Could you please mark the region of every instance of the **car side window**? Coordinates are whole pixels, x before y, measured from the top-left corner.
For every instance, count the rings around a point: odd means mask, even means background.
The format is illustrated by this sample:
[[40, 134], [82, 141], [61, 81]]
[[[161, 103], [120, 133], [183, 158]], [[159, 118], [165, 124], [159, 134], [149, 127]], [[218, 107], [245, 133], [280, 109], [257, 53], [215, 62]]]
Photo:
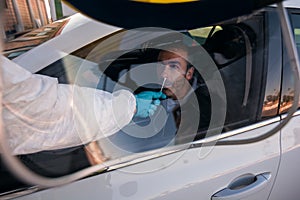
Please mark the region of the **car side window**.
[[292, 19], [293, 30], [295, 38], [296, 47], [298, 52], [299, 58], [300, 56], [300, 14], [293, 14], [291, 19]]
[[[217, 66], [217, 70], [223, 79], [226, 93], [227, 106], [214, 108], [220, 112], [223, 109], [227, 109], [224, 128], [221, 124], [222, 131], [230, 131], [257, 122], [262, 99], [263, 87], [262, 75], [264, 70], [264, 46], [263, 15], [256, 15], [251, 18], [239, 23], [234, 22], [206, 28], [203, 34], [200, 30], [189, 31], [189, 36], [200, 44], [208, 58]], [[85, 46], [54, 62], [37, 73], [57, 77], [60, 83], [71, 83], [86, 87], [95, 88], [112, 92], [118, 86], [125, 87], [135, 93], [145, 90], [159, 91], [163, 82], [163, 78], [159, 79], [153, 84], [143, 84], [145, 78], [157, 76], [160, 64], [165, 67], [170, 65], [158, 59], [161, 51], [154, 48], [142, 48], [121, 50], [115, 47], [104, 52], [96, 47], [104, 40], [101, 39]], [[212, 116], [211, 109], [211, 95], [207, 88], [207, 82], [203, 80], [201, 74], [195, 70], [196, 82], [188, 81], [192, 87], [197, 86], [197, 93], [201, 98], [196, 97], [197, 102], [187, 103], [190, 107], [177, 107], [179, 102], [175, 99], [165, 101], [161, 100], [161, 104], [168, 111], [157, 110], [163, 115], [169, 116], [161, 119], [157, 114], [151, 119], [140, 119], [134, 118], [130, 124], [115, 134], [98, 142], [105, 156], [115, 159], [138, 152], [142, 152], [193, 141], [205, 137]], [[74, 149], [64, 149], [60, 151], [50, 151], [55, 155], [70, 155], [70, 159], [75, 157], [73, 152], [79, 151], [80, 155], [84, 154], [81, 146]], [[24, 155], [22, 159], [32, 161], [31, 157], [37, 155]], [[195, 43], [186, 43], [189, 50], [194, 48]], [[196, 124], [188, 122], [191, 117], [198, 120]], [[88, 164], [85, 158], [78, 158], [84, 165]], [[165, 82], [166, 86], [171, 83], [172, 77], [168, 77], [168, 81]], [[41, 157], [42, 162], [49, 152], [45, 152]], [[199, 59], [200, 65], [206, 66], [204, 60]], [[184, 135], [179, 137], [178, 130], [183, 130]], [[38, 164], [41, 161], [34, 161], [34, 166]], [[200, 110], [199, 119], [195, 117]], [[184, 122], [186, 126], [179, 126]], [[189, 124], [194, 124], [192, 128]], [[195, 106], [198, 102], [199, 107]]]
[[[227, 109], [225, 122], [224, 131], [229, 131], [256, 122], [258, 117], [263, 89], [261, 79], [263, 71], [264, 38], [263, 37], [263, 18], [260, 14], [240, 23], [229, 23], [229, 24], [196, 29], [188, 31], [190, 37], [201, 44], [216, 64], [223, 80], [226, 92], [226, 97], [227, 107], [218, 109]], [[103, 71], [100, 66], [114, 56], [115, 52], [108, 52], [106, 55], [96, 56], [97, 51], [93, 51], [93, 56], [90, 56], [90, 52], [103, 40], [99, 40], [82, 48], [77, 50], [69, 55], [54, 63], [39, 72], [40, 73], [58, 77], [61, 83], [74, 83], [83, 86], [92, 87], [112, 92], [116, 84], [131, 85], [133, 90], [142, 86], [139, 82], [140, 78], [131, 71], [139, 68], [135, 66], [146, 65], [148, 69], [155, 65], [159, 51], [153, 49], [128, 51], [111, 64]], [[210, 109], [202, 109], [201, 123], [206, 124], [204, 129], [207, 128], [211, 118]], [[201, 94], [207, 96], [205, 103], [202, 98], [200, 104], [206, 105], [210, 105], [210, 98], [207, 91]], [[159, 141], [154, 139], [150, 145], [149, 149], [160, 146], [158, 145], [153, 145]], [[203, 87], [203, 91], [208, 90], [202, 80]], [[158, 86], [150, 89], [158, 90]], [[173, 119], [173, 124], [179, 123]], [[121, 139], [115, 139], [120, 143]], [[124, 137], [122, 143], [126, 143]], [[149, 74], [156, 73], [148, 71]], [[121, 53], [116, 50], [116, 54]], [[196, 139], [202, 138], [202, 135]], [[141, 145], [144, 147], [148, 145]], [[189, 43], [188, 45], [194, 46]]]
[[[197, 29], [188, 31], [190, 37], [200, 44], [205, 53], [217, 67], [224, 83], [226, 94], [226, 108], [222, 107], [214, 108], [218, 110], [227, 109], [224, 127], [220, 125], [223, 131], [230, 131], [257, 122], [262, 102], [263, 91], [264, 53], [264, 21], [262, 15], [256, 15], [240, 23], [233, 22], [210, 27]], [[160, 79], [154, 84], [141, 84], [142, 80], [139, 75], [139, 69], [154, 69], [146, 72], [145, 78], [157, 75], [161, 63], [165, 67], [171, 65], [164, 63], [158, 59], [161, 51], [157, 49], [143, 48], [121, 50], [116, 47], [108, 48], [105, 52], [97, 47], [107, 36], [89, 44], [52, 63], [36, 73], [56, 77], [60, 83], [71, 84], [76, 84], [80, 86], [95, 88], [112, 92], [117, 84], [125, 87], [135, 93], [145, 90], [160, 91], [163, 84], [170, 85], [170, 81], [164, 83], [164, 79]], [[192, 141], [204, 138], [211, 119], [211, 95], [207, 88], [207, 83], [199, 72], [195, 71], [195, 79], [190, 79], [189, 85], [197, 87], [199, 94], [202, 98], [196, 98], [197, 102], [189, 102], [190, 108], [178, 107], [178, 99], [161, 100], [161, 104], [168, 111], [165, 115], [163, 110], [157, 110], [168, 117], [162, 119], [156, 116], [147, 120], [134, 118], [130, 124], [115, 134], [98, 142], [105, 156], [111, 159], [120, 158], [124, 156]], [[82, 146], [19, 156], [21, 160], [28, 166], [40, 174], [53, 177], [65, 175], [84, 168], [90, 165]], [[180, 124], [196, 115], [200, 111], [201, 115], [193, 128], [187, 126], [181, 127]], [[184, 132], [192, 130], [197, 130], [191, 133], [193, 137], [177, 137], [179, 128], [186, 129]], [[187, 43], [188, 48], [194, 48], [195, 43]], [[199, 60], [201, 65], [206, 66], [204, 61]], [[118, 58], [112, 62], [111, 58]], [[185, 75], [190, 71], [188, 67]], [[184, 116], [190, 116], [187, 120]], [[187, 125], [192, 124], [187, 121]], [[64, 162], [64, 166], [59, 165]], [[195, 106], [198, 102], [199, 107]]]
[[[287, 53], [285, 49], [284, 50], [283, 71], [282, 90], [280, 104], [280, 113], [286, 113], [292, 105], [294, 100], [294, 80], [293, 73], [290, 62], [288, 62]], [[300, 14], [295, 13], [297, 14], [291, 14], [292, 30], [294, 34], [294, 37], [296, 46], [298, 53], [299, 59], [300, 57], [300, 52], [299, 54], [300, 48]], [[300, 103], [299, 101], [299, 105], [300, 107]]]
[[[300, 15], [299, 13], [297, 14], [293, 14], [292, 17], [292, 24], [294, 28], [293, 28], [295, 40], [296, 47], [297, 49], [299, 59], [300, 57]], [[300, 99], [299, 101], [299, 108], [300, 106]]]
[[253, 18], [237, 24], [234, 23], [220, 26], [206, 39], [203, 45], [218, 67], [224, 82], [226, 92], [227, 104], [226, 120], [225, 121], [224, 131], [232, 130], [253, 123], [257, 121], [258, 109], [260, 106], [260, 101], [262, 94], [262, 82], [261, 78], [263, 71], [263, 59], [264, 49], [263, 34], [261, 30], [263, 30], [263, 22], [261, 16], [254, 16]]
[[189, 30], [188, 29], [188, 33], [192, 36], [192, 38], [200, 44], [203, 45], [207, 39], [208, 38], [212, 35], [217, 31], [222, 29], [222, 27], [220, 26], [210, 26], [208, 27], [200, 28]]

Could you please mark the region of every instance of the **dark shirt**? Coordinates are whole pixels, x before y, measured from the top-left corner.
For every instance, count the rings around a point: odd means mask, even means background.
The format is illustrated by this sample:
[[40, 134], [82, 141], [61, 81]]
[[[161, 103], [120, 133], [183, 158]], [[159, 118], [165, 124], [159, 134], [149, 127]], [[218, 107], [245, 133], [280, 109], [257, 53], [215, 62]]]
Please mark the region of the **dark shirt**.
[[194, 141], [195, 139], [199, 139], [204, 137], [209, 126], [210, 121], [211, 117], [211, 101], [209, 93], [207, 87], [204, 85], [200, 85], [189, 95], [186, 101], [181, 103], [177, 108], [173, 110], [177, 126], [176, 144], [180, 144]]
[[211, 115], [211, 105], [210, 96], [207, 88], [205, 85], [201, 85], [196, 83], [192, 86], [193, 88], [183, 100], [178, 101], [170, 99], [162, 100], [161, 103], [161, 108], [150, 118], [143, 119], [134, 117], [133, 122], [115, 134], [109, 137], [108, 139], [112, 144], [125, 151], [135, 153], [156, 149], [171, 145], [184, 143], [193, 141], [194, 139], [198, 139], [204, 137], [210, 121]]

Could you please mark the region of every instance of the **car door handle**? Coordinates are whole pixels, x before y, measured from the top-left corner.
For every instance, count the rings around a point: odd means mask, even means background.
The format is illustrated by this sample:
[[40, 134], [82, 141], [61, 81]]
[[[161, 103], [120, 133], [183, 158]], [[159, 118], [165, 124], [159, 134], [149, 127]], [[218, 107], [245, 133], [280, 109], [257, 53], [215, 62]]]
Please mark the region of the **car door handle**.
[[251, 174], [249, 174], [243, 175], [234, 180], [228, 187], [216, 193], [212, 196], [211, 200], [229, 200], [242, 199], [246, 197], [251, 194], [255, 193], [261, 190], [268, 185], [269, 181], [271, 177], [270, 173], [264, 173], [256, 176]]

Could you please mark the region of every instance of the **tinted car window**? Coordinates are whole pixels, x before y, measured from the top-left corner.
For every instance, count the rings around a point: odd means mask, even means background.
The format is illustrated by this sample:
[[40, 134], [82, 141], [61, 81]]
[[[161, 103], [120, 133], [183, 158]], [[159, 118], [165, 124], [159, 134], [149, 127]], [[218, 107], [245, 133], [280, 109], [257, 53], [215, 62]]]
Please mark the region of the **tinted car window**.
[[263, 38], [263, 24], [262, 17], [256, 16], [252, 19], [239, 24], [233, 24], [222, 26], [213, 33], [210, 38], [207, 38], [204, 46], [212, 57], [218, 67], [223, 79], [226, 91], [227, 99], [227, 109], [225, 130], [231, 130], [256, 121], [257, 119], [257, 107], [258, 109], [262, 90], [261, 83], [262, 85], [261, 78], [263, 66], [264, 45]]
[[294, 32], [296, 45], [298, 53], [299, 56], [300, 54], [300, 14], [293, 14], [292, 17], [292, 24], [294, 28], [293, 30]]
[[[198, 48], [210, 59], [223, 79], [226, 93], [226, 97], [220, 96], [220, 101], [224, 101], [227, 105], [214, 108], [220, 113], [223, 109], [226, 113], [225, 124], [218, 124], [223, 131], [230, 131], [256, 122], [258, 118], [263, 90], [262, 76], [264, 68], [264, 48], [263, 15], [258, 15], [239, 23], [233, 22], [206, 28], [189, 31], [182, 35], [188, 35], [196, 40], [192, 43], [185, 43], [185, 39], [175, 38], [186, 44], [191, 53]], [[147, 48], [148, 42], [154, 43], [158, 40], [152, 39], [134, 49], [120, 49], [122, 41], [117, 41], [105, 49], [99, 48], [106, 38], [112, 37], [116, 34], [123, 34], [123, 32], [118, 32], [89, 44], [52, 63], [37, 73], [58, 78], [59, 83], [72, 84], [104, 90], [111, 92], [117, 87], [125, 88], [135, 93], [146, 90], [158, 91], [161, 89], [162, 79], [158, 79], [150, 84], [144, 84], [139, 74], [139, 69], [142, 69], [140, 73], [146, 73], [148, 77], [157, 77], [160, 62], [158, 59], [161, 49]], [[196, 94], [193, 102], [187, 101], [178, 105], [176, 99], [169, 98], [161, 102], [165, 110], [160, 111], [166, 116], [163, 121], [159, 118], [145, 119], [134, 118], [128, 126], [110, 137], [98, 142], [105, 155], [111, 159], [117, 158], [137, 152], [141, 152], [193, 141], [205, 137], [212, 117], [212, 95], [207, 86], [209, 80], [205, 80], [200, 71], [195, 70], [193, 79], [188, 83]], [[67, 174], [83, 168], [89, 165], [82, 146], [19, 156], [21, 160], [30, 168], [43, 175], [54, 177]], [[193, 59], [198, 61], [203, 66], [209, 67], [203, 60], [193, 55]], [[195, 46], [194, 42], [198, 42], [201, 46]], [[179, 135], [178, 130], [182, 130], [183, 134]], [[191, 117], [197, 123], [191, 123]], [[174, 41], [174, 38], [167, 37], [167, 39]], [[184, 127], [179, 125], [185, 123]], [[184, 116], [188, 116], [187, 120]], [[65, 163], [62, 167], [61, 163]]]
[[[292, 23], [294, 27], [295, 42], [299, 58], [300, 58], [300, 14], [296, 14], [292, 15]], [[299, 101], [299, 105], [300, 107], [300, 103]]]
[[[223, 79], [227, 96], [227, 110], [224, 131], [228, 131], [249, 124], [254, 123], [257, 119], [262, 89], [262, 83], [260, 79], [264, 67], [262, 62], [263, 52], [263, 22], [261, 16], [255, 16], [254, 18], [239, 24], [235, 23], [206, 28], [200, 29], [189, 31], [189, 33], [194, 39], [201, 36], [201, 43], [204, 49], [215, 63]], [[143, 86], [139, 82], [139, 77], [131, 72], [139, 66], [147, 66], [148, 69], [157, 64], [157, 57], [160, 52], [156, 49], [148, 49], [132, 50], [128, 49], [126, 54], [119, 51], [108, 52], [97, 55], [95, 48], [103, 41], [101, 39], [78, 50], [52, 64], [37, 73], [39, 73], [57, 77], [61, 83], [72, 83], [87, 87], [92, 87], [109, 91], [113, 91], [116, 83], [126, 86], [130, 85], [130, 91], [139, 88], [136, 92], [143, 90]], [[158, 145], [158, 140], [152, 139], [139, 139], [144, 141], [139, 145], [144, 147], [149, 146], [140, 150], [161, 147], [168, 144], [166, 140], [164, 145]], [[205, 101], [198, 99], [204, 105], [210, 105], [210, 96], [206, 86], [200, 75], [198, 80], [202, 86], [202, 96], [207, 96]], [[208, 127], [210, 121], [211, 113], [211, 109], [206, 109], [204, 113], [201, 122], [206, 121], [206, 127], [202, 126], [202, 130]], [[111, 56], [120, 53], [122, 56], [108, 66], [101, 68], [105, 63], [109, 61]], [[116, 139], [120, 145], [128, 146], [125, 137], [122, 139]], [[150, 85], [152, 86], [144, 86], [154, 90], [158, 90], [160, 86]], [[175, 119], [169, 119], [171, 124], [177, 124]], [[171, 132], [176, 132], [178, 127], [174, 126]], [[195, 138], [201, 138], [205, 135], [205, 131], [199, 136]], [[188, 46], [193, 47], [193, 44], [189, 43]], [[156, 72], [148, 71], [149, 74]], [[150, 41], [155, 43], [155, 40]], [[169, 137], [168, 141], [172, 140]], [[133, 151], [140, 151], [136, 149]]]
[[[291, 67], [291, 63], [289, 61], [288, 63], [287, 53], [285, 49], [284, 54], [283, 70], [282, 91], [280, 105], [280, 112], [282, 113], [286, 113], [291, 106], [292, 106], [294, 98], [294, 78], [293, 73], [294, 73]], [[296, 47], [298, 51], [298, 57], [300, 54], [299, 55], [300, 45], [300, 15], [298, 14], [292, 14], [291, 16], [291, 20], [293, 28], [294, 37], [296, 45]]]
[[278, 16], [276, 12], [272, 11], [265, 14], [268, 22], [265, 28], [266, 32], [265, 32], [267, 44], [265, 53], [267, 66], [264, 75], [263, 73], [263, 78], [266, 83], [265, 92], [265, 97], [262, 99], [263, 103], [261, 115], [262, 119], [264, 119], [278, 115], [280, 96], [281, 83], [282, 63], [282, 38], [281, 31], [279, 26], [273, 26], [273, 24], [276, 24], [278, 20]]
[[211, 37], [211, 35], [215, 33], [217, 31], [222, 29], [222, 27], [220, 26], [211, 26], [209, 27], [201, 28], [189, 30], [188, 33], [192, 36], [194, 40], [198, 42], [198, 43], [202, 45], [203, 44], [204, 44], [207, 38]]

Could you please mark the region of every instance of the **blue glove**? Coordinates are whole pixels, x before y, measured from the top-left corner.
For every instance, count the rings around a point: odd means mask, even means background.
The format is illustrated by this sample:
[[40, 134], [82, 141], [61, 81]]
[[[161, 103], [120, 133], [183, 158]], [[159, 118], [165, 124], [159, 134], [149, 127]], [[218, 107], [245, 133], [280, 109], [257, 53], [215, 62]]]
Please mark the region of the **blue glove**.
[[136, 100], [136, 108], [137, 110], [135, 116], [139, 117], [144, 118], [151, 116], [154, 114], [158, 106], [159, 104], [160, 106], [160, 100], [158, 99], [165, 99], [166, 97], [166, 95], [165, 94], [161, 92], [145, 91], [146, 92], [142, 92], [136, 95], [135, 94]]

